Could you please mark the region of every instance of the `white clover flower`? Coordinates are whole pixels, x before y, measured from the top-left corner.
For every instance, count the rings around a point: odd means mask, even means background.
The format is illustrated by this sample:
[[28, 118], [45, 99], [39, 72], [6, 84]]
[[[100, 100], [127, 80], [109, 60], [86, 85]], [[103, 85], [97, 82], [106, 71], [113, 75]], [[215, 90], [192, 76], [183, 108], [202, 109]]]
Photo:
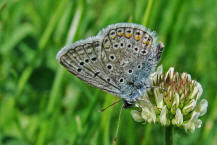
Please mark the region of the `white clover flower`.
[[136, 101], [136, 110], [132, 110], [131, 114], [135, 121], [139, 122], [158, 123], [164, 126], [175, 125], [173, 126], [181, 127], [185, 129], [185, 131], [193, 131], [197, 128], [201, 128], [202, 122], [199, 117], [204, 115], [207, 111], [208, 104], [207, 100], [203, 99], [199, 102], [201, 96], [203, 91], [202, 87], [200, 83], [196, 81], [191, 79], [191, 75], [186, 73], [179, 73], [174, 71], [174, 68], [171, 67], [166, 73], [163, 73], [163, 67], [159, 66], [156, 71], [151, 76], [153, 87], [145, 92], [141, 99]]

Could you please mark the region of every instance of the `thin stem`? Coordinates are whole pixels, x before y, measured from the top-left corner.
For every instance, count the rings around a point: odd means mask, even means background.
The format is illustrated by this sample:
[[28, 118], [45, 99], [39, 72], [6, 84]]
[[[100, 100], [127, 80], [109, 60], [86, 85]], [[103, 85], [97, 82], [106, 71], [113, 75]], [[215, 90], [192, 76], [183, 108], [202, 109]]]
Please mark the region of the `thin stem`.
[[173, 143], [173, 127], [172, 126], [168, 126], [166, 127], [165, 128], [165, 145], [172, 145]]

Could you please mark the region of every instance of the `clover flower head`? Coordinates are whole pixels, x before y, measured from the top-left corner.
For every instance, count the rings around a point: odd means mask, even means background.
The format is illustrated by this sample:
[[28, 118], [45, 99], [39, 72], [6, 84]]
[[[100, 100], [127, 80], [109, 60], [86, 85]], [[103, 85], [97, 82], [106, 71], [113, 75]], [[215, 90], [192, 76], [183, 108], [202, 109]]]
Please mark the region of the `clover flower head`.
[[173, 126], [181, 127], [185, 129], [185, 131], [193, 131], [197, 128], [200, 128], [203, 122], [198, 118], [204, 115], [207, 111], [208, 104], [207, 100], [203, 99], [199, 102], [201, 96], [203, 91], [202, 87], [200, 83], [196, 81], [191, 79], [191, 75], [186, 73], [181, 73], [175, 72], [173, 66], [165, 73], [163, 73], [163, 68], [161, 64], [153, 74], [151, 74], [151, 79], [153, 87], [147, 90], [141, 98], [136, 101], [136, 109], [131, 112], [133, 119], [138, 122], [159, 123], [164, 126], [175, 125]]

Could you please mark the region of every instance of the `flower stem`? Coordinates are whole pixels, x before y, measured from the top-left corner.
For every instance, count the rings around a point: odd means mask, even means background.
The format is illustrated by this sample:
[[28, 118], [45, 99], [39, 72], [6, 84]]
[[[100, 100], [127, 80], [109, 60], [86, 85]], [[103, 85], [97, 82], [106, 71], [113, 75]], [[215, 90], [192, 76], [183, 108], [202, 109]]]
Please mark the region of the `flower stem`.
[[172, 145], [173, 143], [173, 127], [172, 126], [168, 126], [166, 127], [165, 128], [165, 145]]

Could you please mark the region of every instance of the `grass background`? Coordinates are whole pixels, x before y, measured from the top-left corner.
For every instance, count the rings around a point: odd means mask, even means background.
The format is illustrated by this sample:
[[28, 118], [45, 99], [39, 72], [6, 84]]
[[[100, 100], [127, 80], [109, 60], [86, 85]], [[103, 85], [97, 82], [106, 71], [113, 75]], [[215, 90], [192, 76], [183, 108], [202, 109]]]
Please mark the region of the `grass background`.
[[[151, 29], [157, 31], [160, 41], [163, 41], [166, 47], [161, 62], [166, 70], [173, 65], [177, 71], [190, 73], [193, 79], [198, 80], [203, 86], [204, 92], [202, 97], [208, 100], [209, 104], [208, 108], [208, 112], [202, 119], [203, 123], [202, 128], [198, 129], [193, 133], [186, 133], [181, 129], [175, 128], [174, 145], [217, 145], [217, 95], [216, 91], [217, 83], [217, 0], [85, 0], [0, 0], [0, 145], [108, 145], [112, 143], [118, 119], [118, 115], [120, 104], [102, 113], [97, 112], [100, 108], [109, 104], [118, 98], [114, 97], [79, 80], [69, 73], [58, 64], [55, 58], [57, 51], [66, 44], [97, 34], [98, 31], [110, 24], [120, 22], [132, 22], [142, 24]], [[134, 122], [130, 114], [130, 110], [125, 110], [122, 115], [120, 129], [117, 144], [132, 145], [163, 145], [164, 128], [159, 125], [142, 124]]]

